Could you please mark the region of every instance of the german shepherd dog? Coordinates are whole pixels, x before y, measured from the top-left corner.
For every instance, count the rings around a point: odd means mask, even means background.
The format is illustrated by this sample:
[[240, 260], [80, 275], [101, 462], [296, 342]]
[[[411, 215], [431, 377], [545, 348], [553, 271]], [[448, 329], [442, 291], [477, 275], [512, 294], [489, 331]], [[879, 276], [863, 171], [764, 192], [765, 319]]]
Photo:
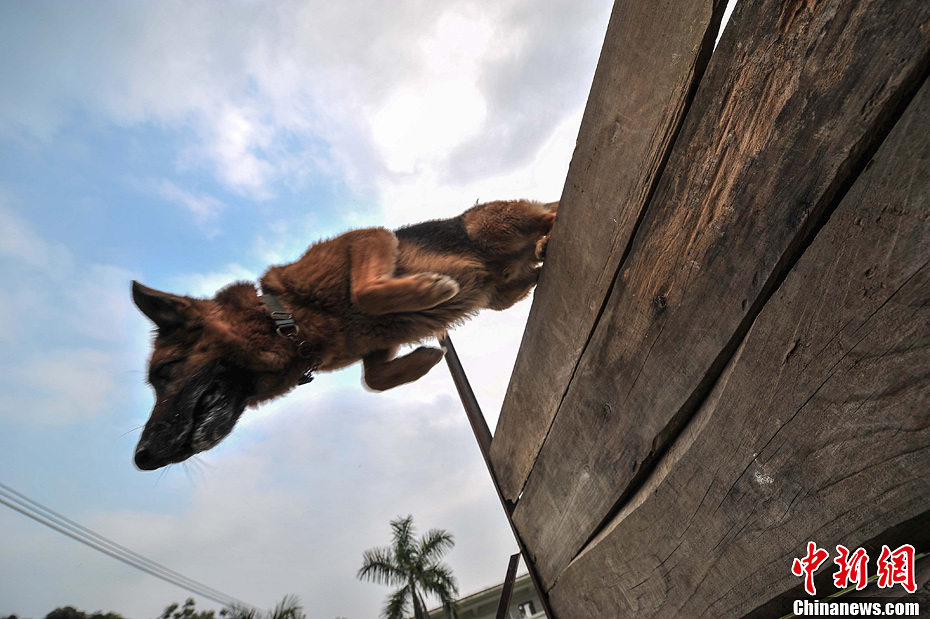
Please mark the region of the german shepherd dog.
[[133, 456], [136, 467], [152, 471], [213, 447], [229, 434], [245, 408], [277, 397], [310, 380], [312, 371], [332, 371], [362, 360], [364, 382], [377, 392], [419, 379], [443, 357], [442, 349], [422, 346], [403, 356], [395, 357], [399, 346], [442, 336], [449, 327], [485, 308], [503, 310], [525, 297], [537, 282], [558, 205], [526, 201], [500, 201], [477, 205], [455, 218], [430, 221], [390, 231], [382, 228], [358, 229], [312, 245], [297, 262], [270, 268], [260, 279], [260, 293], [252, 283], [236, 282], [219, 291], [212, 299], [199, 299], [160, 292], [134, 281], [131, 286], [134, 303], [157, 327], [147, 377], [155, 392], [155, 403]]

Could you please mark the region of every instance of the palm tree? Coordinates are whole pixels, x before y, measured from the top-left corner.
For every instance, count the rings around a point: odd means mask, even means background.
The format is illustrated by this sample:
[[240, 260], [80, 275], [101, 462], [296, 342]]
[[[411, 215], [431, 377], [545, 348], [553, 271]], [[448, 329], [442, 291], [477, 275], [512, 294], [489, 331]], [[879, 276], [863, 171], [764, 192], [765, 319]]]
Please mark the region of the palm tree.
[[255, 608], [233, 604], [226, 607], [219, 614], [227, 619], [307, 619], [307, 615], [303, 612], [303, 608], [299, 598], [295, 595], [287, 595], [278, 603], [274, 609], [266, 613], [263, 613]]
[[454, 546], [453, 536], [445, 530], [434, 529], [418, 540], [414, 540], [415, 532], [412, 516], [395, 520], [390, 523], [393, 530], [393, 544], [388, 547], [368, 549], [363, 556], [363, 565], [356, 576], [378, 583], [399, 587], [388, 599], [382, 614], [387, 619], [405, 619], [412, 605], [414, 619], [429, 619], [423, 594], [438, 596], [448, 618], [454, 619], [458, 618], [458, 610], [454, 602], [458, 589], [449, 567], [439, 562], [442, 555]]

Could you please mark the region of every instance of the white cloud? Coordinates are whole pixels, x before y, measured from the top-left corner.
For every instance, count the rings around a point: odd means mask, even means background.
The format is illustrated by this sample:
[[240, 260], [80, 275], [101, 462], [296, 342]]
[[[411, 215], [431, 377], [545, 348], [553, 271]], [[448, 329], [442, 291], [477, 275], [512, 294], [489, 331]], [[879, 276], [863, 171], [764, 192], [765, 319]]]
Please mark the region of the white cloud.
[[17, 333], [15, 326], [15, 316], [18, 310], [15, 306], [12, 299], [5, 295], [0, 295], [0, 342], [10, 341]]
[[5, 345], [0, 357], [3, 371], [0, 375], [0, 418], [33, 425], [68, 425], [103, 414], [115, 390], [119, 370], [133, 354], [145, 354], [125, 342], [147, 340], [131, 304], [128, 291], [132, 272], [112, 265], [79, 264], [65, 247], [47, 241], [4, 204], [0, 203], [0, 258], [3, 288], [9, 301], [2, 311], [4, 322], [0, 335]]
[[157, 185], [159, 193], [164, 197], [183, 206], [190, 211], [197, 225], [211, 238], [215, 237], [220, 231], [217, 222], [222, 212], [226, 209], [226, 205], [221, 201], [207, 194], [197, 194], [182, 189], [169, 180], [164, 180]]
[[530, 161], [520, 167], [498, 175], [491, 174], [479, 180], [457, 183], [449, 179], [443, 179], [435, 168], [410, 179], [397, 179], [382, 186], [383, 217], [387, 225], [398, 226], [413, 220], [453, 216], [469, 207], [477, 201], [484, 202], [497, 199], [534, 199], [546, 202], [560, 199], [574, 146], [583, 108], [576, 108], [555, 128]]
[[238, 264], [230, 264], [220, 271], [208, 273], [191, 273], [179, 275], [172, 278], [173, 284], [171, 292], [197, 297], [211, 297], [220, 289], [236, 281], [255, 281], [259, 274]]
[[265, 124], [254, 110], [246, 106], [238, 107], [228, 105], [219, 110], [209, 129], [210, 133], [205, 148], [207, 158], [215, 161], [222, 180], [228, 185], [236, 190], [259, 199], [267, 199], [273, 197], [270, 187], [274, 174], [274, 165], [262, 157], [261, 153], [269, 148], [274, 137], [274, 129]]
[[13, 363], [7, 361], [3, 370], [5, 387], [0, 394], [0, 416], [6, 421], [14, 420], [30, 425], [67, 425], [88, 420], [106, 412], [108, 401], [114, 390], [118, 363], [108, 352], [91, 349], [53, 349], [35, 353], [26, 360]]
[[[565, 118], [584, 103], [601, 41], [590, 30], [604, 32], [609, 1], [580, 6], [567, 0], [548, 0], [541, 5], [520, 0], [475, 4], [462, 1], [428, 5], [408, 0], [386, 6], [373, 0], [354, 4], [351, 11], [320, 0], [269, 5], [246, 3], [223, 5], [179, 2], [62, 6], [53, 11], [25, 8], [8, 22], [7, 52], [26, 61], [2, 76], [7, 84], [0, 108], [0, 133], [25, 128], [34, 135], [50, 137], [76, 107], [122, 124], [155, 122], [185, 130], [192, 140], [179, 156], [178, 165], [204, 167], [230, 190], [258, 200], [272, 198], [276, 182], [299, 181], [311, 171], [390, 198], [398, 186], [468, 187], [473, 179], [506, 176], [527, 164]], [[25, 50], [55, 50], [51, 57]]]
[[479, 130], [487, 114], [487, 106], [479, 82], [486, 57], [495, 55], [497, 49], [493, 44], [493, 15], [482, 15], [472, 10], [464, 14], [454, 8], [437, 19], [432, 31], [421, 38], [416, 56], [418, 71], [405, 80], [372, 115], [371, 126], [372, 138], [390, 173], [407, 175], [415, 173], [424, 166], [434, 166], [437, 160], [444, 161], [452, 150]]
[[23, 219], [14, 214], [12, 206], [16, 202], [15, 198], [5, 191], [0, 190], [0, 258], [14, 261], [25, 267], [50, 272], [57, 268], [68, 268], [74, 263], [71, 254], [64, 246], [47, 242], [32, 230]]
[[132, 331], [138, 314], [130, 299], [130, 283], [135, 277], [134, 273], [124, 268], [111, 265], [88, 264], [70, 271], [59, 267], [54, 270], [54, 274], [63, 279], [54, 291], [57, 298], [50, 309], [57, 314], [56, 320], [61, 322], [64, 331], [71, 335], [83, 335], [101, 344], [119, 346]]
[[475, 85], [464, 79], [455, 79], [417, 89], [412, 88], [393, 94], [390, 100], [375, 115], [372, 125], [373, 139], [380, 152], [389, 171], [398, 174], [414, 174], [427, 162], [446, 157], [449, 150], [476, 131], [486, 114], [486, 103]]

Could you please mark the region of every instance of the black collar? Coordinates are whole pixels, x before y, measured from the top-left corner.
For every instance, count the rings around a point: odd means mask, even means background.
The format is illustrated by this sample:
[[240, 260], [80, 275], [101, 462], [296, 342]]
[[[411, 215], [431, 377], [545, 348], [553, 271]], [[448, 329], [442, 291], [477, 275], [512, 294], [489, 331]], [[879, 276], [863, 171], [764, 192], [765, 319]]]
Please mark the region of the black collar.
[[309, 344], [304, 340], [298, 337], [300, 332], [299, 327], [294, 320], [292, 313], [286, 311], [278, 298], [272, 294], [263, 293], [258, 297], [268, 309], [271, 317], [275, 324], [277, 333], [281, 336], [292, 341], [296, 344], [298, 358], [308, 362], [308, 366], [297, 383], [301, 385], [311, 382], [313, 378], [312, 373], [319, 365], [319, 361], [313, 361], [314, 353]]

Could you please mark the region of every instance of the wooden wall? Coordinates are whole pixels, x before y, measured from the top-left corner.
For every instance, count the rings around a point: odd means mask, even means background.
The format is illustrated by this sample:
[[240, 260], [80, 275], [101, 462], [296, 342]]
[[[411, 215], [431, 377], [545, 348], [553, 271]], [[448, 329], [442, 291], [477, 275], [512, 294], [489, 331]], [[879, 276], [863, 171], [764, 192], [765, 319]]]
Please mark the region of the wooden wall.
[[616, 0], [584, 117], [547, 259], [491, 449], [496, 477], [558, 617], [764, 615], [783, 599], [801, 595], [800, 580], [790, 574], [791, 558], [802, 555], [807, 541], [867, 548], [875, 558], [882, 543], [930, 548], [930, 88], [930, 3], [925, 0], [740, 0], [716, 50], [711, 54], [724, 6], [721, 0]]

